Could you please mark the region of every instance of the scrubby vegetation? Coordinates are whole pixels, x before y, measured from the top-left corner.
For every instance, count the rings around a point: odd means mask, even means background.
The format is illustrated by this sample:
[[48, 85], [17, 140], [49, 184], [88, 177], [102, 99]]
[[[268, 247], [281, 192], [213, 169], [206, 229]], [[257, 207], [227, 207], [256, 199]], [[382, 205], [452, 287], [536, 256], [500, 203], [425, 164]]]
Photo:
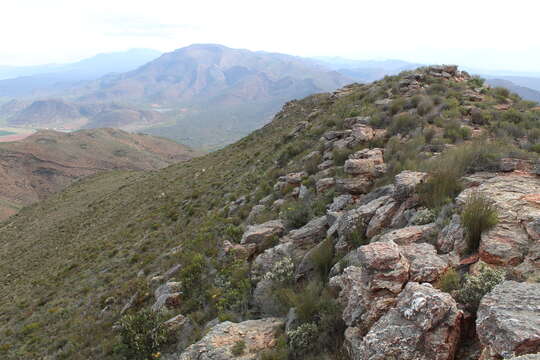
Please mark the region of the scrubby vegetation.
[[488, 293], [497, 285], [505, 279], [505, 272], [502, 270], [493, 269], [486, 266], [481, 266], [477, 275], [466, 275], [463, 286], [462, 288], [458, 290], [457, 299], [467, 307], [471, 312], [475, 313], [483, 296]]
[[479, 193], [472, 193], [467, 199], [463, 207], [461, 214], [461, 220], [467, 232], [469, 251], [475, 251], [478, 249], [480, 242], [482, 233], [492, 228], [497, 224], [498, 220], [497, 210], [486, 197]]
[[[9, 359], [41, 358], [47, 356], [60, 359], [122, 359], [121, 344], [126, 352], [142, 339], [146, 356], [160, 350], [161, 338], [154, 340], [155, 319], [145, 310], [153, 304], [156, 285], [170, 280], [181, 284], [181, 302], [173, 306], [168, 315], [183, 314], [191, 319], [198, 330], [213, 319], [240, 321], [263, 316], [252, 304], [254, 290], [261, 277], [272, 282], [272, 292], [279, 303], [276, 315], [283, 316], [294, 307], [298, 322], [278, 339], [276, 346], [261, 353], [261, 359], [303, 359], [318, 356], [340, 359], [345, 325], [342, 319], [342, 308], [328, 284], [329, 271], [343, 254], [334, 254], [335, 239], [325, 239], [325, 231], [310, 254], [312, 269], [297, 279], [298, 260], [284, 255], [256, 279], [252, 272], [253, 258], [281, 242], [277, 235], [255, 244], [240, 244], [249, 215], [255, 205], [262, 205], [262, 210], [250, 219], [253, 224], [282, 219], [288, 232], [326, 213], [327, 207], [340, 194], [336, 187], [316, 189], [322, 178], [352, 179], [342, 166], [351, 154], [363, 148], [383, 147], [386, 170], [373, 187], [394, 182], [394, 176], [405, 169], [428, 172], [427, 181], [419, 186], [415, 199], [420, 210], [409, 220], [416, 225], [432, 223], [455, 213], [454, 199], [463, 189], [462, 177], [480, 170], [497, 171], [502, 157], [536, 160], [540, 137], [540, 111], [510, 94], [486, 87], [474, 92], [483, 82], [475, 78], [459, 82], [426, 76], [422, 87], [404, 94], [400, 81], [407, 73], [365, 85], [355, 84], [339, 95], [321, 94], [288, 103], [270, 124], [220, 151], [153, 173], [116, 172], [99, 174], [22, 211], [18, 216], [0, 226], [0, 248], [6, 261], [0, 262], [0, 273], [9, 274], [0, 285], [0, 354]], [[448, 270], [438, 281], [437, 287], [456, 296], [462, 303], [475, 309], [481, 297], [503, 278], [499, 273], [483, 269], [477, 277], [466, 276], [463, 282], [455, 270]], [[324, 132], [345, 129], [345, 119], [357, 115], [378, 134], [366, 143], [326, 152], [325, 158], [334, 157], [333, 167], [319, 171], [325, 149], [320, 140]], [[493, 212], [485, 203], [467, 203], [461, 216], [472, 245], [477, 248], [478, 235], [493, 224]], [[352, 250], [368, 243], [365, 224], [360, 220], [342, 240]], [[111, 331], [131, 297], [135, 299], [126, 311], [126, 329], [132, 329], [140, 318], [148, 319], [123, 335]], [[300, 183], [274, 188], [281, 176], [306, 171]], [[237, 343], [234, 352], [241, 356], [243, 347]], [[362, 195], [353, 194], [350, 201], [360, 201]], [[305, 130], [295, 131], [308, 118]], [[300, 184], [307, 190], [300, 199]], [[500, 104], [511, 108], [499, 111]]]

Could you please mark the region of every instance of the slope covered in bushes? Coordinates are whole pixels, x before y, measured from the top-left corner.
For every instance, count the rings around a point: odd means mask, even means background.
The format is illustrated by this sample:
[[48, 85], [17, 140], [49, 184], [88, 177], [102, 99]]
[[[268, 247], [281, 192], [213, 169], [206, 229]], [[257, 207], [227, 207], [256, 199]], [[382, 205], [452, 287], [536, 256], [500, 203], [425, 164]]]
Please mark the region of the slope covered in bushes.
[[[353, 84], [331, 94], [320, 94], [287, 103], [271, 123], [225, 149], [153, 173], [117, 172], [97, 175], [22, 211], [0, 227], [0, 258], [0, 273], [5, 275], [0, 285], [0, 353], [8, 359], [37, 358], [79, 359], [100, 358], [121, 359], [126, 357], [187, 359], [230, 324], [225, 321], [241, 322], [243, 331], [265, 331], [289, 313], [288, 322], [263, 349], [243, 338], [215, 351], [273, 359], [318, 357], [325, 353], [334, 358], [371, 358], [370, 329], [397, 322], [394, 305], [407, 307], [415, 291], [442, 298], [449, 323], [436, 325], [457, 339], [461, 325], [460, 299], [415, 282], [440, 284], [445, 274], [469, 254], [459, 240], [461, 204], [455, 198], [471, 185], [498, 186], [497, 178], [470, 178], [474, 173], [519, 170], [532, 172], [540, 142], [540, 109], [503, 89], [485, 87], [482, 81], [452, 67], [430, 67], [408, 72], [366, 85]], [[347, 284], [354, 284], [358, 268], [375, 279], [354, 303]], [[165, 339], [154, 342], [147, 326], [166, 320], [170, 330]], [[426, 274], [414, 256], [423, 252], [436, 270]], [[378, 274], [387, 271], [385, 263], [395, 270], [380, 289], [376, 284]], [[368, 298], [374, 300], [360, 316], [353, 310]], [[447, 350], [449, 358], [466, 342], [456, 340]], [[480, 257], [488, 260], [493, 253], [480, 244]], [[535, 274], [525, 269], [514, 274], [522, 279]], [[498, 264], [513, 266], [526, 262], [525, 254], [517, 261]], [[449, 291], [469, 280], [453, 279]], [[244, 320], [270, 317], [267, 322], [248, 322]], [[382, 264], [376, 261], [381, 254], [388, 255]], [[134, 326], [141, 331], [141, 337], [133, 336]], [[436, 233], [453, 234], [441, 239]]]

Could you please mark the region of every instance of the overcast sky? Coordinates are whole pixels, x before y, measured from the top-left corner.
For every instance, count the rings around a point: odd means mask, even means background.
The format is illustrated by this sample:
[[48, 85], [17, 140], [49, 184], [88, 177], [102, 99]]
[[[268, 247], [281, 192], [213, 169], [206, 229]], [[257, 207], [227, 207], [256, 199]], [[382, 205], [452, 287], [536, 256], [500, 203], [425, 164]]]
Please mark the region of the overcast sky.
[[100, 53], [137, 48], [150, 48], [162, 51], [169, 51], [194, 43], [218, 43], [232, 47], [279, 52], [303, 56], [339, 56], [360, 59], [395, 58], [424, 63], [454, 63], [488, 69], [508, 69], [540, 72], [540, 40], [538, 24], [540, 11], [540, 0], [377, 0], [325, 1], [281, 0], [261, 1], [223, 0], [219, 1], [197, 0], [3, 0], [0, 10], [0, 64], [21, 65], [70, 62]]

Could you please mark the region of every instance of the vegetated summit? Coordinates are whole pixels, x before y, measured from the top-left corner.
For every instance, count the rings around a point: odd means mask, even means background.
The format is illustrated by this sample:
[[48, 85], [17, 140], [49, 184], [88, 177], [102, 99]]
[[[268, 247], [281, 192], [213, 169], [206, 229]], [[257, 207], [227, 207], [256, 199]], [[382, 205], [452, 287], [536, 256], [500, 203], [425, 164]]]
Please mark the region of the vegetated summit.
[[10, 260], [0, 262], [0, 350], [6, 359], [235, 359], [296, 359], [324, 357], [334, 359], [479, 359], [497, 359], [539, 352], [538, 330], [540, 323], [539, 247], [540, 231], [538, 160], [540, 133], [540, 107], [500, 88], [492, 88], [452, 66], [434, 66], [407, 72], [365, 85], [353, 84], [332, 93], [319, 94], [288, 102], [269, 124], [221, 150], [151, 173], [112, 172], [95, 175], [23, 210], [0, 227], [0, 258]]
[[[168, 137], [190, 146], [209, 149], [221, 147], [238, 139], [268, 122], [273, 114], [288, 100], [303, 97], [313, 93], [333, 90], [353, 81], [335, 72], [331, 71], [310, 60], [287, 55], [228, 48], [224, 46], [211, 44], [196, 44], [165, 54], [133, 71], [107, 76], [70, 89], [64, 93], [66, 100], [78, 107], [113, 102], [134, 110], [138, 109], [159, 111], [162, 115], [161, 122], [144, 124], [148, 133]], [[28, 120], [22, 111], [12, 117], [8, 122], [15, 121], [18, 125]], [[75, 113], [71, 117], [77, 121], [81, 116]], [[46, 112], [39, 112], [35, 115], [49, 116]], [[100, 126], [90, 122], [87, 127]], [[127, 123], [118, 125], [122, 128], [131, 124]]]
[[65, 133], [48, 130], [41, 130], [22, 140], [14, 142], [0, 143], [0, 219], [4, 219], [18, 211], [21, 207], [43, 199], [53, 193], [60, 191], [73, 182], [83, 177], [110, 170], [156, 170], [178, 162], [187, 160], [198, 154], [187, 147], [166, 139], [140, 134], [132, 134], [121, 130], [107, 128], [103, 129], [81, 130], [70, 133]]

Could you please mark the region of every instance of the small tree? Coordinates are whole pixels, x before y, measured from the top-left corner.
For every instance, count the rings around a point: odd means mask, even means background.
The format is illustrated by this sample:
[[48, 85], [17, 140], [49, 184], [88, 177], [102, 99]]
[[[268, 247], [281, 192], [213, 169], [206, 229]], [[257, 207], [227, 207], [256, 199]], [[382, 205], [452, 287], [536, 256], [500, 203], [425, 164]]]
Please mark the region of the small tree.
[[474, 192], [467, 198], [461, 214], [461, 221], [466, 231], [469, 251], [473, 252], [478, 250], [482, 233], [494, 227], [498, 222], [498, 217], [496, 208], [492, 204], [482, 193]]

